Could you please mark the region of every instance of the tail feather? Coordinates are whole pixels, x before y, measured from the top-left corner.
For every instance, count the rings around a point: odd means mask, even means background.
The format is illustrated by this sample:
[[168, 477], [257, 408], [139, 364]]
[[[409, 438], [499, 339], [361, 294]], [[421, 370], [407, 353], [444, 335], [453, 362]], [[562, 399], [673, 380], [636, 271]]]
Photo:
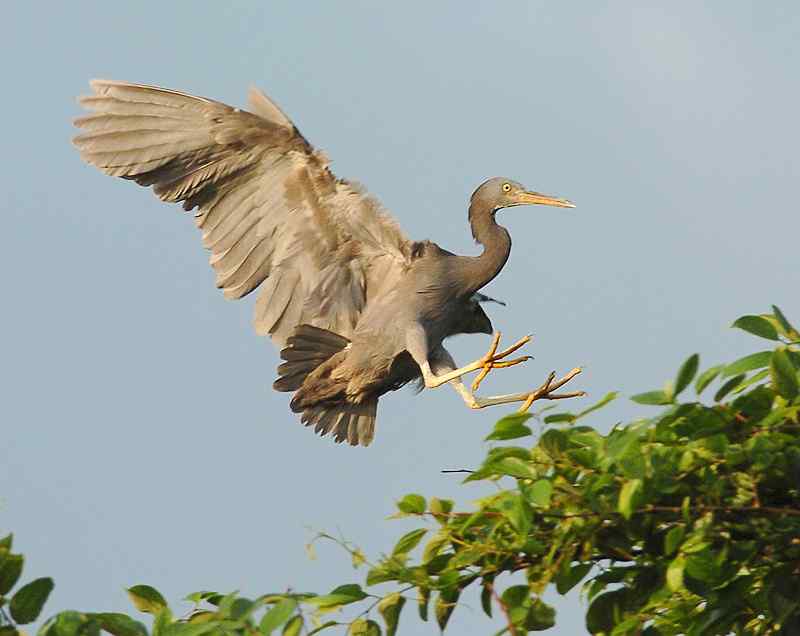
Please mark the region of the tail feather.
[[360, 404], [345, 403], [326, 405], [317, 405], [304, 411], [301, 420], [307, 426], [314, 426], [315, 432], [322, 436], [332, 433], [335, 441], [339, 443], [346, 441], [353, 446], [368, 446], [372, 441], [374, 437], [377, 408], [377, 398]]
[[273, 388], [278, 391], [288, 392], [295, 391], [301, 386], [308, 375], [320, 365], [349, 344], [348, 339], [329, 331], [309, 325], [299, 325], [287, 340], [287, 346], [279, 353], [284, 361], [278, 368], [279, 378], [273, 383]]
[[[332, 398], [336, 382], [322, 377], [314, 379], [310, 387], [302, 388], [308, 376], [329, 359], [349, 345], [348, 339], [330, 331], [308, 325], [299, 325], [287, 340], [286, 346], [280, 353], [283, 362], [278, 368], [279, 377], [272, 386], [279, 391], [297, 391], [290, 406], [294, 412], [302, 411], [301, 422], [322, 436], [331, 434], [337, 443], [346, 441], [351, 445], [369, 446], [374, 437], [377, 408], [377, 397], [358, 404]], [[329, 383], [332, 387], [327, 402], [325, 397]]]

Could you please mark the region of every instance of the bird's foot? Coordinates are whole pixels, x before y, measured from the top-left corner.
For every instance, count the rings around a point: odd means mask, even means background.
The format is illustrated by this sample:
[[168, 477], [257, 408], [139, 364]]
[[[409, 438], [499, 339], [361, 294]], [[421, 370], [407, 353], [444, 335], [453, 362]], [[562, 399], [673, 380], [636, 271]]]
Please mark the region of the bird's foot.
[[486, 397], [475, 395], [464, 387], [456, 387], [469, 408], [478, 409], [505, 404], [520, 402], [523, 403], [518, 412], [525, 412], [530, 408], [534, 401], [544, 399], [551, 400], [564, 399], [584, 396], [586, 393], [582, 391], [563, 393], [554, 393], [560, 388], [581, 372], [582, 368], [575, 368], [556, 381], [556, 372], [550, 373], [544, 383], [535, 390], [527, 392]]
[[581, 397], [587, 394], [583, 391], [563, 393], [553, 393], [558, 389], [567, 383], [583, 370], [577, 366], [558, 380], [555, 379], [556, 375], [555, 371], [551, 372], [543, 384], [535, 390], [529, 394], [519, 409], [520, 413], [527, 412], [530, 408], [534, 401], [541, 399], [554, 400]]
[[484, 380], [491, 370], [501, 368], [511, 367], [531, 359], [531, 356], [524, 356], [510, 360], [502, 360], [526, 344], [531, 340], [531, 336], [528, 335], [522, 338], [509, 347], [497, 353], [501, 335], [500, 332], [495, 332], [491, 345], [486, 354], [475, 363], [477, 368], [481, 370], [472, 383], [472, 391], [477, 391], [482, 381]]

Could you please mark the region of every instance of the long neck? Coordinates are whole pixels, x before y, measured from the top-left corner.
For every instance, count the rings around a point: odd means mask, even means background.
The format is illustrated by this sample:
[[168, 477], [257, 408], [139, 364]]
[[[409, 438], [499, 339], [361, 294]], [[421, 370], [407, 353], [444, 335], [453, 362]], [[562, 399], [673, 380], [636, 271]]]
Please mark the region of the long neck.
[[496, 223], [494, 216], [494, 210], [478, 202], [472, 202], [469, 211], [469, 218], [473, 236], [477, 242], [483, 246], [483, 253], [477, 257], [466, 257], [462, 271], [463, 278], [462, 291], [469, 294], [473, 293], [487, 284], [497, 276], [507, 261], [510, 253], [511, 245], [511, 239], [507, 230]]

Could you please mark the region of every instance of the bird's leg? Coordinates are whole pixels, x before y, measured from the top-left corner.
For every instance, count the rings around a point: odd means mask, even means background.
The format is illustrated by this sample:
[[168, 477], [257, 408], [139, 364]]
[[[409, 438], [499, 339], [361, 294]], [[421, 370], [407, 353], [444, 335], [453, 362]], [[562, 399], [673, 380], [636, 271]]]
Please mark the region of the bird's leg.
[[485, 407], [520, 402], [524, 402], [518, 412], [526, 412], [531, 406], [534, 401], [545, 399], [550, 400], [565, 399], [584, 396], [585, 392], [581, 391], [562, 393], [553, 393], [581, 372], [581, 368], [575, 368], [559, 379], [555, 379], [556, 373], [552, 372], [541, 386], [533, 391], [495, 396], [483, 397], [476, 395], [465, 386], [459, 379], [451, 381], [452, 386], [459, 394], [470, 409], [481, 409]]
[[472, 408], [479, 408], [517, 402], [523, 402], [518, 412], [527, 412], [534, 401], [544, 399], [548, 400], [567, 399], [586, 395], [585, 391], [579, 391], [563, 393], [554, 393], [560, 388], [581, 372], [582, 368], [574, 368], [556, 381], [556, 372], [551, 372], [543, 384], [531, 392], [521, 393], [487, 397], [473, 396], [477, 406]]
[[481, 370], [473, 386], [474, 391], [480, 383], [492, 369], [510, 367], [529, 360], [531, 356], [524, 356], [506, 361], [502, 360], [531, 340], [531, 336], [526, 336], [501, 352], [497, 352], [501, 333], [495, 332], [492, 343], [486, 354], [477, 360], [467, 365], [440, 375], [434, 374], [427, 363], [420, 365], [426, 388], [435, 388], [471, 372]]

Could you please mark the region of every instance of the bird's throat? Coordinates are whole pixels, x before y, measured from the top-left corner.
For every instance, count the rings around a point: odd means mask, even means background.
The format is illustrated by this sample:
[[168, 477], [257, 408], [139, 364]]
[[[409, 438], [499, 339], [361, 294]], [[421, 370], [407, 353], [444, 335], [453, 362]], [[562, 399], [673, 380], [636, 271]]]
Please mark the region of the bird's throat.
[[507, 230], [495, 222], [494, 211], [474, 204], [469, 209], [469, 218], [473, 236], [477, 242], [483, 246], [483, 252], [479, 257], [466, 257], [462, 290], [466, 294], [471, 294], [477, 291], [494, 279], [503, 268], [509, 257], [511, 246], [511, 239]]

